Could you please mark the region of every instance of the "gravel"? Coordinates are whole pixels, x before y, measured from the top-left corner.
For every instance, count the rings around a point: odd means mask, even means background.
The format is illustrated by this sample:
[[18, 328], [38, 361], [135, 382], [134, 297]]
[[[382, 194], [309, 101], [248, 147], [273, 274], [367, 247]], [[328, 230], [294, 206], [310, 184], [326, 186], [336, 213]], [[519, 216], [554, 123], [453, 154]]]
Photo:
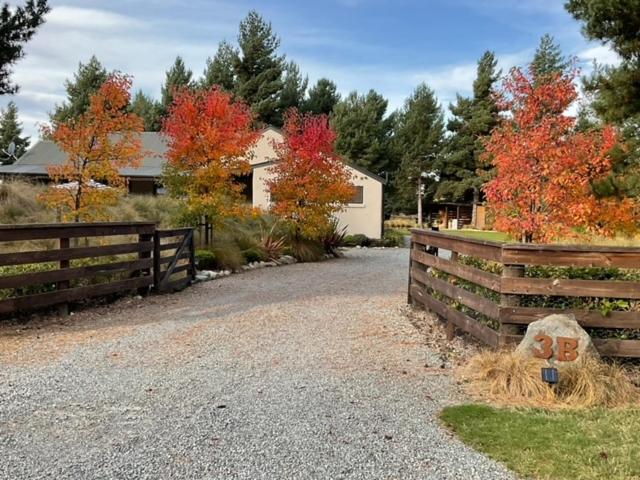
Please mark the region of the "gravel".
[[353, 249], [343, 259], [257, 270], [200, 284], [176, 294], [121, 301], [113, 305], [82, 311], [62, 321], [52, 318], [22, 326], [6, 324], [0, 331], [0, 477], [8, 479], [310, 479], [490, 479], [513, 478], [506, 469], [463, 445], [438, 424], [437, 413], [444, 405], [463, 401], [447, 366], [406, 317], [407, 249]]

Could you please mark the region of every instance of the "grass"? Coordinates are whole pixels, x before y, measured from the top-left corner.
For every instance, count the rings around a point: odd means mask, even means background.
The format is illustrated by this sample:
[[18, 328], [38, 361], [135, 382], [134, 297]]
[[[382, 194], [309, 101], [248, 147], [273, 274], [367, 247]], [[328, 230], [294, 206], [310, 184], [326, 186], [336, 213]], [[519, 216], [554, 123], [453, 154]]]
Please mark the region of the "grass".
[[487, 241], [506, 243], [511, 240], [507, 234], [501, 232], [480, 230], [463, 229], [461, 230], [442, 230], [443, 233], [451, 234], [473, 239]]
[[440, 419], [467, 444], [500, 462], [524, 478], [547, 479], [617, 479], [640, 479], [640, 409], [597, 409], [548, 412], [543, 410], [517, 409], [498, 409], [482, 405], [463, 405], [444, 408]]

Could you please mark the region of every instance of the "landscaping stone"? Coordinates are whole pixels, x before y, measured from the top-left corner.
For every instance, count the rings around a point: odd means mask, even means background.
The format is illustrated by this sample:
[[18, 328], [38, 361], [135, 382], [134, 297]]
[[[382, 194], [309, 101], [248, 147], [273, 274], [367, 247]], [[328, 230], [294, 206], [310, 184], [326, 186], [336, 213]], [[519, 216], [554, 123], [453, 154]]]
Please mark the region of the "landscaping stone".
[[[590, 358], [599, 358], [599, 355], [589, 335], [578, 323], [573, 315], [556, 314], [548, 316], [541, 320], [533, 322], [528, 326], [525, 336], [516, 349], [516, 353], [528, 357], [542, 358], [548, 356], [547, 363], [551, 366], [559, 368], [567, 366], [572, 363], [574, 355], [570, 353], [563, 358], [563, 353], [567, 348], [563, 349], [561, 343], [565, 342], [570, 351], [576, 350], [575, 361], [580, 361]], [[548, 337], [547, 341], [539, 339], [542, 335]], [[568, 344], [561, 339], [570, 339]], [[577, 340], [577, 345], [571, 345]]]

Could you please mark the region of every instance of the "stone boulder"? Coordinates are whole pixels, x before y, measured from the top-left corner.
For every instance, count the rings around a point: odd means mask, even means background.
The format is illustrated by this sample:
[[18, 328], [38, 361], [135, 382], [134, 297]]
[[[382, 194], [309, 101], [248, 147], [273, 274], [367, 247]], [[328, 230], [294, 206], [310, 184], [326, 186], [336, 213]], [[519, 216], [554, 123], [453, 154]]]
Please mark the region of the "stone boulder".
[[550, 366], [561, 368], [575, 362], [582, 361], [588, 358], [599, 359], [599, 355], [589, 335], [578, 323], [573, 315], [555, 314], [529, 324], [525, 336], [516, 349], [516, 354], [545, 360]]

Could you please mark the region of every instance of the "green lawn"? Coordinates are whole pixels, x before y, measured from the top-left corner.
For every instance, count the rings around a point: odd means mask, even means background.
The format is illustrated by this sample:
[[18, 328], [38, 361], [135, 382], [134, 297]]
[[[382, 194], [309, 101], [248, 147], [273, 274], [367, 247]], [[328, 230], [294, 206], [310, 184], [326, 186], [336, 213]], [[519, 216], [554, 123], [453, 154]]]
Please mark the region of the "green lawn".
[[546, 479], [617, 479], [640, 479], [640, 410], [596, 410], [550, 412], [539, 410], [527, 410], [497, 409], [481, 405], [463, 405], [445, 408], [441, 414], [442, 421], [458, 435], [463, 441], [477, 450], [498, 461], [525, 478]]
[[461, 230], [442, 230], [443, 233], [452, 234], [474, 239], [481, 240], [497, 242], [507, 242], [511, 239], [505, 234], [500, 232], [493, 231], [475, 230], [463, 229]]

